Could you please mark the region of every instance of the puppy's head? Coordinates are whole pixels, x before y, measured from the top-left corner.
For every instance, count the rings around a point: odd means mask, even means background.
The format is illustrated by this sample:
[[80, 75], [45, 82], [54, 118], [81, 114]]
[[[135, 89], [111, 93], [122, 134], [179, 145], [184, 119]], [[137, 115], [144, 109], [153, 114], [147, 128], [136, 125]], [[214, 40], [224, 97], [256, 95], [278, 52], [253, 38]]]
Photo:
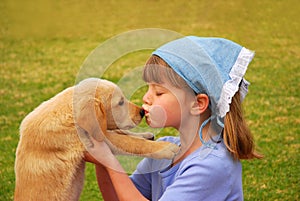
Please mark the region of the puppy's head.
[[[110, 82], [105, 83], [109, 85], [106, 100], [102, 103], [106, 109], [107, 130], [108, 129], [126, 129], [124, 130], [130, 129], [134, 127], [138, 124], [139, 124], [143, 116], [143, 112], [142, 108], [134, 104], [126, 99], [120, 88], [116, 85]], [[101, 96], [100, 92], [99, 95]]]
[[109, 81], [101, 79], [95, 78], [89, 78], [82, 81], [77, 85], [75, 86], [74, 91], [73, 101], [74, 115], [76, 126], [83, 130], [96, 139], [100, 141], [104, 139], [105, 132], [106, 130], [121, 129], [129, 129], [134, 127], [139, 124], [143, 116], [143, 110], [138, 106], [134, 104], [127, 100], [119, 87], [113, 83]]

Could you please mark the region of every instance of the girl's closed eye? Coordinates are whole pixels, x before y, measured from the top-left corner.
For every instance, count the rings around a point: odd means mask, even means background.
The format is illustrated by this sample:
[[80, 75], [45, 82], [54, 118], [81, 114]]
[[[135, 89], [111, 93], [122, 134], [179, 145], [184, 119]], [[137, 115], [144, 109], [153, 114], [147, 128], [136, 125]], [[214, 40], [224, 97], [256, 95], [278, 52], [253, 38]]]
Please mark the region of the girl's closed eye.
[[157, 91], [155, 94], [156, 96], [160, 96], [164, 94], [164, 92]]
[[165, 88], [159, 85], [154, 85], [153, 89], [155, 90], [153, 91], [156, 96], [160, 96], [166, 93], [167, 91]]
[[156, 87], [155, 91], [155, 95], [157, 96], [161, 96], [168, 93], [170, 91], [163, 87]]

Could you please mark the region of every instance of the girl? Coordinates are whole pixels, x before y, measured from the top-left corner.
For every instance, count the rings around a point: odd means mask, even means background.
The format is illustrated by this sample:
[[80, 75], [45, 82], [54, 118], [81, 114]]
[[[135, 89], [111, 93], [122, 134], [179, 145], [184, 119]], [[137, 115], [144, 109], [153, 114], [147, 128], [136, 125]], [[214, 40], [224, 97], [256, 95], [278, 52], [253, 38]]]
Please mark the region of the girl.
[[129, 178], [118, 161], [104, 142], [93, 142], [97, 145], [87, 151], [86, 160], [95, 163], [98, 183], [104, 199], [109, 200], [124, 200], [128, 201], [155, 200], [165, 201], [178, 200], [188, 200], [192, 201], [203, 200], [243, 200], [242, 181], [242, 170], [240, 159], [262, 158], [259, 154], [255, 152], [253, 138], [246, 124], [242, 113], [241, 102], [245, 97], [249, 83], [243, 78], [247, 68], [254, 55], [251, 51], [231, 41], [220, 38], [206, 38], [191, 36], [172, 41], [157, 49], [146, 63], [143, 74], [143, 78], [147, 83], [149, 88], [143, 98], [146, 121], [149, 126], [158, 128], [165, 127], [173, 127], [179, 131], [179, 137], [165, 137], [158, 140], [165, 140], [180, 145], [180, 151], [172, 161], [165, 160], [143, 159]]

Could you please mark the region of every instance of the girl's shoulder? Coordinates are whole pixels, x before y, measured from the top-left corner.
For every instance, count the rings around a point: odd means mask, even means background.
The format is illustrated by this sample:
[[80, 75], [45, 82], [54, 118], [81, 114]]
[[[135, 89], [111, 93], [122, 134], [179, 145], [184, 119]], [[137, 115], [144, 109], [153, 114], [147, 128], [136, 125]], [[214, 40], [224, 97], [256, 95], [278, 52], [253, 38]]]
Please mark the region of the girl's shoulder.
[[[208, 147], [204, 145], [200, 147], [181, 161], [181, 162], [170, 168], [171, 160], [151, 160], [152, 165], [151, 166], [156, 168], [162, 170], [162, 172], [166, 171], [166, 170], [174, 172], [176, 169], [177, 174], [181, 174], [189, 170], [195, 170], [199, 171], [201, 169], [218, 172], [220, 173], [224, 173], [228, 171], [233, 171], [240, 168], [240, 161], [234, 159], [224, 144], [223, 139], [213, 147]], [[175, 144], [180, 145], [180, 138], [172, 136], [166, 136], [158, 139], [157, 141], [167, 141]], [[164, 167], [170, 167], [168, 168], [162, 168]]]
[[[211, 146], [206, 146], [204, 145], [200, 147], [184, 159], [186, 160], [184, 161], [192, 161], [196, 159], [197, 161], [200, 160], [209, 160], [213, 158], [218, 158], [223, 160], [224, 158], [231, 159], [229, 160], [233, 159], [231, 155], [227, 149], [223, 141], [224, 140], [219, 140], [219, 143], [214, 143], [213, 147]], [[159, 141], [167, 141], [175, 144], [180, 145], [180, 138], [175, 136], [165, 136], [158, 139], [156, 140]]]
[[175, 144], [180, 145], [180, 138], [175, 136], [163, 136], [165, 137], [161, 137], [156, 140], [159, 141], [167, 141]]
[[[202, 146], [185, 158], [179, 165], [178, 170], [178, 174], [182, 173], [189, 169], [193, 169], [198, 171], [202, 169], [211, 172], [219, 173], [220, 175], [224, 174], [228, 174], [232, 171], [235, 171], [241, 168], [240, 167], [240, 161], [233, 159], [232, 155], [229, 152], [223, 142], [219, 142], [214, 148]], [[240, 172], [240, 170], [239, 171], [236, 172]]]
[[[221, 140], [212, 147], [203, 145], [196, 150], [185, 158], [180, 164], [180, 166], [187, 166], [195, 164], [211, 164], [212, 166], [216, 165], [220, 165], [220, 163], [226, 166], [235, 162], [239, 162], [240, 161], [235, 161], [230, 153], [224, 144], [223, 140]], [[167, 141], [175, 144], [180, 145], [180, 139], [179, 137], [171, 136], [165, 136], [158, 139], [156, 140], [159, 141]]]

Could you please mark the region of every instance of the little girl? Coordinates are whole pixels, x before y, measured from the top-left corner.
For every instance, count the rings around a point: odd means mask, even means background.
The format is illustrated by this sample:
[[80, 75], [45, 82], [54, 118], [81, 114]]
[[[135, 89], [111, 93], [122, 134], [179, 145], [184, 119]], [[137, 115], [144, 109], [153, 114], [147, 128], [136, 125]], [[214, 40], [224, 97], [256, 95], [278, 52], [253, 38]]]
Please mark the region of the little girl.
[[157, 49], [146, 63], [143, 74], [143, 78], [147, 83], [149, 88], [143, 98], [143, 107], [148, 125], [155, 128], [168, 127], [176, 128], [179, 132], [179, 137], [165, 137], [160, 139], [180, 145], [180, 151], [172, 161], [166, 160], [143, 159], [138, 165], [136, 170], [129, 178], [118, 161], [104, 142], [93, 142], [97, 145], [87, 151], [86, 160], [95, 163], [98, 183], [104, 199], [109, 200], [122, 200], [131, 201], [152, 200], [169, 201], [176, 200], [180, 201], [187, 200], [191, 201], [204, 200], [243, 200], [241, 159], [261, 158], [262, 156], [255, 152], [253, 138], [243, 117], [241, 103], [247, 93], [249, 83], [243, 78], [247, 68], [255, 53], [231, 41], [220, 38], [208, 38], [189, 36], [168, 43]]

